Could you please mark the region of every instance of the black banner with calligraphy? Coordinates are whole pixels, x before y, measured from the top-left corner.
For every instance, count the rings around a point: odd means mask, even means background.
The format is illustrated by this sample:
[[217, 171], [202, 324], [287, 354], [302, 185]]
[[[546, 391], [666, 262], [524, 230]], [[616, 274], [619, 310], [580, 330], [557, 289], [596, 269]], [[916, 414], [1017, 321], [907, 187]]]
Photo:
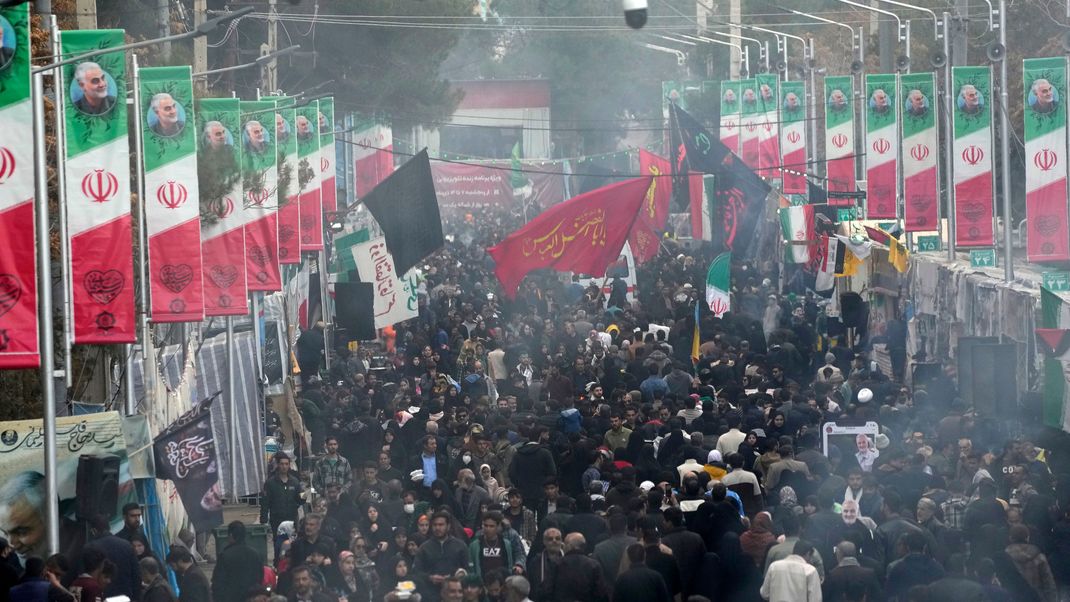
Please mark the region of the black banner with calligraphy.
[[174, 482], [186, 512], [198, 532], [204, 532], [223, 523], [223, 497], [220, 490], [218, 462], [211, 426], [209, 407], [214, 398], [201, 403], [194, 409], [182, 416], [155, 439], [154, 446], [157, 478], [168, 479]]

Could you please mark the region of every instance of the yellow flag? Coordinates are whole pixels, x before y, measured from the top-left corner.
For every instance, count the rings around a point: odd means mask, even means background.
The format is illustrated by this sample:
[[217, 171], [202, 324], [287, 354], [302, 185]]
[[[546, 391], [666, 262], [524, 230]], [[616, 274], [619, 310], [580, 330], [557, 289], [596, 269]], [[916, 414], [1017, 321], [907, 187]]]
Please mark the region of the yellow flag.
[[898, 240], [893, 237], [889, 236], [889, 261], [901, 273], [906, 271], [908, 267], [908, 251], [905, 246], [901, 244]]
[[863, 262], [853, 253], [848, 249], [844, 248], [844, 255], [843, 272], [835, 274], [838, 276], [854, 276], [858, 268]]

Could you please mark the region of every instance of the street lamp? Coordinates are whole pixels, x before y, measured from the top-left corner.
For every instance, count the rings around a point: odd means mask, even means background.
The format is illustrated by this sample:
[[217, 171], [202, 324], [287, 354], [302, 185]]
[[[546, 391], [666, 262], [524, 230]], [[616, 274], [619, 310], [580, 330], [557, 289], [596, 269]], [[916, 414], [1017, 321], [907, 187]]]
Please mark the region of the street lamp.
[[749, 77], [750, 73], [749, 58], [746, 47], [733, 43], [700, 36], [694, 36], [686, 34], [677, 34], [681, 37], [690, 40], [699, 41], [707, 43], [717, 44], [731, 47], [737, 51], [741, 64], [743, 64], [745, 73]]
[[192, 76], [196, 78], [200, 78], [222, 73], [244, 69], [256, 66], [260, 66], [278, 57], [293, 53], [301, 49], [301, 45], [293, 45], [288, 47], [263, 55], [248, 63], [193, 73]]
[[[759, 49], [759, 59], [763, 59], [764, 46], [763, 42], [757, 39], [741, 35], [710, 30], [707, 33], [714, 35], [751, 42], [757, 45]], [[747, 75], [750, 76], [751, 72], [749, 58], [749, 49], [744, 47], [747, 51]], [[766, 58], [766, 65], [768, 69], [768, 66], [767, 56]]]
[[686, 66], [686, 56], [682, 51], [675, 49], [649, 43], [642, 43], [642, 46], [648, 49], [676, 55], [678, 66]]

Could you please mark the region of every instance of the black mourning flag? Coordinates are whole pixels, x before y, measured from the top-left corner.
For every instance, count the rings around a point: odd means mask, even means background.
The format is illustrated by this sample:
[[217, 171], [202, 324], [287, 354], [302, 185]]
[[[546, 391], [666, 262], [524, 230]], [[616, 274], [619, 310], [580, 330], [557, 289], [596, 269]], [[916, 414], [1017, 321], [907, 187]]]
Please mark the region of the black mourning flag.
[[673, 149], [678, 157], [673, 172], [695, 171], [715, 175], [716, 196], [713, 235], [713, 245], [718, 252], [731, 250], [736, 255], [746, 259], [749, 242], [753, 240], [756, 226], [765, 206], [770, 187], [714, 136], [709, 133], [700, 123], [685, 111], [673, 104], [673, 140], [680, 145]]
[[393, 257], [396, 273], [401, 276], [426, 257], [444, 246], [442, 224], [427, 151], [424, 149], [390, 175], [370, 192], [363, 201], [383, 230], [387, 247]]
[[335, 298], [336, 320], [339, 326], [345, 329], [348, 340], [374, 340], [377, 335], [374, 320], [374, 283], [350, 282], [346, 283], [338, 282], [335, 286]]

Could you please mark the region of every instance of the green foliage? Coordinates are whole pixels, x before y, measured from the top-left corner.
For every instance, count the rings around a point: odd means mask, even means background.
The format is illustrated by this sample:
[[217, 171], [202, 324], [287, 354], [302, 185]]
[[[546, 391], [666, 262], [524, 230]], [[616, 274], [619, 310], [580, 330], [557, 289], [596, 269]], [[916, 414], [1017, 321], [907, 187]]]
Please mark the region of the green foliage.
[[299, 192], [303, 192], [307, 186], [315, 176], [315, 173], [307, 157], [300, 160], [298, 172], [298, 180]]
[[216, 222], [225, 209], [226, 198], [241, 179], [241, 173], [234, 158], [234, 154], [230, 152], [211, 153], [210, 158], [202, 156], [198, 162], [198, 170], [200, 205], [200, 215], [203, 222], [208, 223]]
[[277, 163], [278, 167], [277, 190], [277, 203], [280, 208], [288, 203], [290, 195], [290, 188], [293, 178], [293, 168], [291, 164], [286, 161], [286, 149], [281, 145], [277, 145], [278, 153]]

